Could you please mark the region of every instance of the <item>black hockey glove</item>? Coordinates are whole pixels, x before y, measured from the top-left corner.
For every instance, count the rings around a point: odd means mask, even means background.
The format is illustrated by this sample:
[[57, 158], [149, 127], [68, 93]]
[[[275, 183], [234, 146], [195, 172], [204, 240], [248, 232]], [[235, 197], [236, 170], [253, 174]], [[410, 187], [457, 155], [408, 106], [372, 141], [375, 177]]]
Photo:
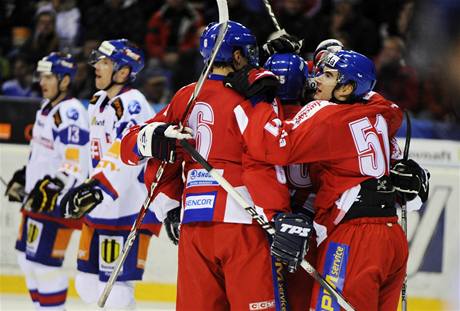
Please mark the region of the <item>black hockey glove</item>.
[[43, 179], [39, 180], [35, 185], [29, 197], [33, 200], [31, 202], [30, 209], [34, 212], [49, 212], [53, 211], [57, 203], [57, 199], [60, 193], [64, 188], [64, 184], [61, 180], [57, 178], [53, 178], [48, 175], [46, 175]]
[[390, 172], [390, 176], [394, 187], [400, 195], [404, 195], [407, 200], [410, 201], [414, 199], [418, 195], [424, 203], [428, 198], [430, 173], [426, 170], [421, 167], [413, 160], [409, 159], [410, 160], [400, 160], [391, 168]]
[[84, 183], [79, 186], [72, 189], [67, 192], [62, 199], [60, 205], [61, 210], [61, 214], [63, 218], [67, 218], [78, 219], [88, 213], [96, 207], [103, 199], [103, 195], [101, 190], [95, 187], [97, 182], [93, 180]]
[[173, 209], [169, 211], [168, 210], [167, 216], [164, 220], [164, 223], [167, 234], [169, 238], [173, 243], [174, 245], [178, 245], [180, 234], [180, 221], [181, 207], [177, 207]]
[[278, 78], [272, 72], [260, 67], [255, 67], [248, 65], [239, 70], [228, 74], [223, 81], [225, 86], [233, 89], [246, 98], [249, 99], [256, 97], [260, 97], [260, 99], [271, 103], [276, 95], [279, 84]]
[[287, 34], [285, 34], [277, 38], [271, 40], [264, 44], [263, 47], [264, 52], [271, 56], [276, 53], [294, 53], [299, 54], [302, 47], [303, 40], [299, 40], [297, 37]]
[[10, 181], [8, 182], [5, 193], [5, 196], [7, 196], [9, 201], [14, 202], [23, 202], [23, 201], [27, 194], [26, 195], [25, 188], [25, 171], [26, 167], [24, 166], [23, 168], [16, 171]]
[[179, 132], [179, 126], [171, 123], [154, 122], [145, 125], [140, 129], [137, 140], [137, 146], [139, 154], [144, 157], [154, 157], [160, 160], [166, 161], [174, 164], [176, 152], [176, 140], [188, 139], [192, 139], [192, 130], [186, 126]]
[[308, 240], [312, 230], [313, 226], [311, 218], [303, 214], [285, 213], [276, 216], [274, 222], [276, 231], [273, 237], [273, 241], [271, 247], [271, 254], [288, 266], [288, 272], [294, 272], [300, 265], [308, 249]]

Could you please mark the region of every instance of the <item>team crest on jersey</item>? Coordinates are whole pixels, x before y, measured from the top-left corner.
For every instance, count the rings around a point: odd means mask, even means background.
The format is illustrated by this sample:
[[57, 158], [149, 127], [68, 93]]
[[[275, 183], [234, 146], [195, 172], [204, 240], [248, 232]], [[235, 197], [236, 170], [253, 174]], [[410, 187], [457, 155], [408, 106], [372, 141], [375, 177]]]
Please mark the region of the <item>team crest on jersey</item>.
[[131, 101], [128, 105], [128, 110], [130, 114], [136, 114], [140, 113], [141, 109], [141, 106], [139, 102], [137, 101]]
[[58, 109], [55, 114], [53, 116], [54, 122], [57, 128], [58, 127], [59, 127], [60, 124], [62, 124], [62, 120]]
[[123, 105], [121, 100], [120, 98], [116, 98], [111, 104], [115, 111], [115, 113], [119, 121], [122, 118], [124, 111]]
[[66, 114], [68, 118], [75, 121], [78, 120], [79, 116], [79, 112], [74, 108], [72, 108], [68, 110]]

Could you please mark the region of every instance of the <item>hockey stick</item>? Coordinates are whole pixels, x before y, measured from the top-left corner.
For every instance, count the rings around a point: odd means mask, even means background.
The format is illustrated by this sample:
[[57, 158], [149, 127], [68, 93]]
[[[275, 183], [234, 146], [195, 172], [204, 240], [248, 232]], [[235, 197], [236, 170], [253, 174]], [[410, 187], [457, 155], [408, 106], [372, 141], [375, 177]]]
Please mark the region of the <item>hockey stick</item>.
[[[262, 215], [258, 214], [254, 207], [245, 200], [225, 178], [221, 175], [200, 155], [198, 151], [185, 140], [181, 140], [180, 143], [183, 148], [203, 167], [234, 200], [248, 212], [251, 216], [266, 232], [272, 236], [276, 233], [271, 224], [264, 219]], [[341, 307], [347, 311], [354, 311], [354, 308], [346, 300], [341, 293], [336, 290], [334, 286], [328, 283], [313, 266], [304, 259], [303, 258], [301, 265], [319, 284], [329, 292], [331, 296], [335, 298]]]
[[[151, 185], [149, 193], [142, 206], [127, 238], [124, 244], [122, 252], [117, 259], [117, 262], [113, 271], [112, 272], [98, 301], [98, 306], [103, 308], [113, 287], [130, 250], [136, 238], [141, 225], [149, 206], [153, 199], [153, 195], [164, 171], [167, 161], [162, 161], [162, 162], [156, 173], [154, 181]], [[219, 23], [221, 24], [217, 38], [209, 61], [205, 66], [196, 84], [193, 92], [188, 102], [183, 116], [180, 125], [184, 122], [193, 103], [200, 92], [204, 82], [208, 76], [210, 71], [224, 38], [228, 28], [228, 9], [226, 0], [217, 0], [217, 2], [219, 13]]]
[[[411, 137], [411, 122], [410, 117], [406, 109], [404, 112], [406, 119], [406, 138], [403, 156], [403, 160], [408, 160], [409, 152]], [[401, 205], [401, 225], [405, 234], [407, 239], [407, 203], [405, 195], [403, 195]], [[402, 311], [407, 311], [407, 271], [405, 277], [402, 287], [401, 294], [401, 299]]]
[[0, 176], [0, 180], [3, 185], [7, 188], [8, 186], [5, 180], [1, 177]]

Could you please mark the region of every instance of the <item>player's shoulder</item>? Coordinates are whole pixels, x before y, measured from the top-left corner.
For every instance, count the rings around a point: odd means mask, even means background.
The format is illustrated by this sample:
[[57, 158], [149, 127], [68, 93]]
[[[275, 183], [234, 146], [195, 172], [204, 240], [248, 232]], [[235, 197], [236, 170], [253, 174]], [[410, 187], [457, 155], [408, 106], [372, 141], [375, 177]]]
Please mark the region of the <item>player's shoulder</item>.
[[323, 100], [315, 100], [308, 103], [294, 116], [290, 122], [295, 127], [299, 125], [307, 120], [312, 118], [314, 116], [323, 115], [327, 118], [327, 107], [337, 107], [337, 104], [329, 101]]
[[151, 108], [148, 102], [143, 94], [139, 90], [135, 89], [129, 89], [129, 90], [118, 95], [111, 100], [111, 105], [114, 109], [119, 119], [125, 114], [133, 115], [144, 114], [148, 113], [149, 115], [153, 115]]
[[[78, 99], [74, 98], [69, 98], [59, 103], [59, 108], [56, 110], [54, 118], [55, 120], [59, 120], [64, 123], [79, 123], [81, 119], [84, 123], [87, 118], [87, 111], [83, 105]], [[61, 124], [55, 124], [59, 126]]]

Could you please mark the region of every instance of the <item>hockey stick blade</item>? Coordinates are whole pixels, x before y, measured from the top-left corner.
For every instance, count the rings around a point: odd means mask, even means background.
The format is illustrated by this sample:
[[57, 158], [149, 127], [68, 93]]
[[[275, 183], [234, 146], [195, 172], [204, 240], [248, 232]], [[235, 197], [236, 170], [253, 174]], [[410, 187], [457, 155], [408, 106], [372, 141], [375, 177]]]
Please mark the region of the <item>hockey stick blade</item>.
[[[245, 200], [226, 179], [222, 176], [200, 155], [198, 151], [185, 140], [181, 140], [180, 143], [183, 148], [203, 167], [234, 200], [247, 211], [256, 222], [270, 235], [274, 235], [275, 231], [269, 222], [264, 219], [262, 215], [258, 214], [254, 207]], [[342, 294], [336, 290], [334, 286], [324, 279], [314, 267], [303, 258], [301, 265], [314, 279], [320, 283], [322, 287], [328, 291], [331, 296], [335, 298], [341, 307], [347, 311], [353, 311], [355, 310]]]

